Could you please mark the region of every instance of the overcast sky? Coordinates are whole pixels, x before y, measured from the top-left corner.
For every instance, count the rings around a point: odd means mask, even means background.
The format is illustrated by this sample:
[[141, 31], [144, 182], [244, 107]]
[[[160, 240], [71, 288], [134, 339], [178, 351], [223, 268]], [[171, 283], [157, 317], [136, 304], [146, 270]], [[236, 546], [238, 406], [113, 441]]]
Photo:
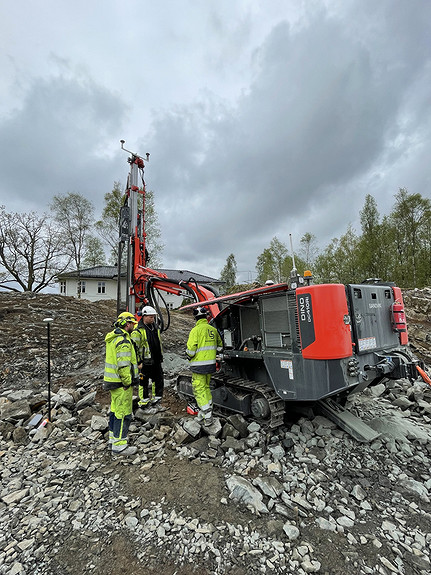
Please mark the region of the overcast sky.
[[275, 236], [288, 246], [291, 233], [296, 251], [305, 232], [313, 233], [322, 247], [345, 232], [350, 222], [360, 232], [359, 217], [367, 193], [374, 195], [381, 215], [389, 212], [399, 187], [431, 198], [431, 2], [427, 0], [296, 1], [290, 0], [31, 0], [0, 0], [0, 202], [11, 212], [46, 211], [53, 194], [77, 192], [92, 200], [99, 218], [105, 193], [118, 181], [125, 185], [128, 171], [127, 154], [120, 149], [119, 139], [126, 140], [125, 147], [139, 154], [152, 154], [144, 172], [147, 188], [153, 190], [164, 246], [163, 267], [185, 269], [217, 277], [232, 252], [242, 280], [253, 278], [257, 258]]

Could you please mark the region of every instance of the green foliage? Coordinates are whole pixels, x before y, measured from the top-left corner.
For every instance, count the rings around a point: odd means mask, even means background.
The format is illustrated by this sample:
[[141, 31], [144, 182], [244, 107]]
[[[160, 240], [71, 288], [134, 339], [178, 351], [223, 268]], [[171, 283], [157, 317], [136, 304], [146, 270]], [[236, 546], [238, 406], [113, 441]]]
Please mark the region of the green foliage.
[[395, 196], [395, 204], [390, 214], [381, 220], [375, 199], [370, 195], [366, 196], [364, 206], [360, 213], [362, 234], [357, 236], [350, 224], [346, 233], [338, 239], [334, 238], [321, 254], [316, 258], [313, 270], [316, 283], [336, 282], [345, 283], [360, 282], [368, 278], [379, 278], [385, 281], [393, 281], [402, 288], [415, 287], [420, 288], [431, 285], [431, 201], [418, 194], [410, 194], [402, 187]]
[[395, 196], [395, 205], [390, 215], [389, 221], [395, 249], [394, 267], [393, 271], [397, 282], [404, 287], [422, 287], [431, 283], [430, 225], [431, 217], [431, 200], [423, 198], [420, 194], [409, 194], [405, 188], [401, 188]]
[[53, 218], [56, 223], [61, 234], [65, 253], [69, 255], [74, 263], [78, 272], [81, 268], [82, 260], [84, 254], [85, 244], [94, 221], [94, 207], [91, 201], [80, 194], [70, 192], [66, 194], [59, 194], [53, 197], [50, 208]]
[[360, 274], [358, 262], [359, 260], [358, 246], [359, 240], [350, 224], [347, 231], [340, 239], [334, 238], [320, 255], [316, 259], [314, 270], [314, 281], [317, 283], [357, 283], [363, 280]]
[[220, 274], [220, 280], [225, 282], [223, 289], [223, 293], [231, 293], [231, 289], [232, 289], [236, 282], [237, 266], [234, 254], [232, 252], [228, 257], [225, 265], [222, 270]]
[[264, 284], [268, 279], [272, 279], [273, 274], [274, 264], [273, 258], [271, 252], [269, 248], [265, 248], [263, 252], [258, 256], [256, 265], [257, 277], [257, 282], [260, 284]]
[[120, 182], [116, 181], [111, 192], [105, 193], [104, 198], [105, 202], [105, 206], [102, 212], [102, 221], [109, 222], [115, 225], [116, 232], [118, 232], [119, 209], [123, 206], [125, 199], [124, 193]]
[[301, 239], [300, 242], [301, 243], [300, 254], [304, 261], [306, 268], [311, 268], [318, 254], [317, 239], [315, 235], [309, 232], [306, 232]]
[[125, 197], [120, 182], [115, 182], [111, 192], [105, 193], [104, 197], [105, 205], [103, 209], [101, 219], [94, 224], [97, 232], [103, 241], [110, 249], [109, 263], [113, 265], [117, 264], [118, 254], [119, 230], [119, 215], [121, 207], [124, 205]]
[[93, 267], [102, 265], [106, 265], [106, 256], [103, 247], [102, 241], [98, 238], [90, 235], [87, 239], [85, 247], [85, 254], [82, 262], [84, 267]]
[[[119, 229], [119, 221], [120, 209], [125, 203], [126, 198], [120, 182], [114, 182], [114, 186], [111, 192], [106, 193], [104, 197], [105, 203], [101, 218], [95, 225], [97, 231], [102, 239], [110, 248], [110, 263], [116, 264], [118, 257]], [[162, 264], [161, 259], [164, 246], [160, 241], [161, 233], [154, 201], [154, 193], [151, 191], [145, 191], [145, 211], [144, 216], [145, 220], [146, 246], [149, 256], [148, 263], [153, 267], [161, 267]], [[143, 195], [138, 195], [138, 209], [143, 210]]]
[[[267, 280], [271, 280], [275, 283], [281, 283], [287, 281], [293, 268], [293, 263], [292, 258], [288, 253], [286, 245], [279, 241], [275, 236], [271, 241], [269, 249], [268, 247], [258, 256], [256, 265], [257, 277], [257, 283], [263, 285]], [[302, 273], [307, 267], [305, 262], [299, 255], [295, 254], [295, 260], [296, 268]]]
[[377, 204], [373, 196], [367, 193], [364, 206], [360, 213], [360, 218], [362, 231], [362, 235], [359, 239], [358, 247], [360, 264], [364, 275], [371, 277], [378, 277], [381, 272], [381, 258], [382, 254], [381, 247], [381, 234], [382, 230], [380, 224], [380, 216], [377, 208]]
[[257, 276], [257, 280], [260, 284], [264, 284], [266, 280], [271, 280], [276, 283], [280, 283], [286, 281], [290, 270], [287, 270], [287, 264], [286, 260], [288, 252], [287, 247], [275, 237], [271, 240], [270, 247], [266, 249], [258, 256], [256, 266]]
[[147, 190], [145, 196], [145, 214], [146, 246], [149, 256], [148, 263], [153, 268], [162, 267], [162, 257], [164, 246], [161, 240], [161, 232], [154, 200], [154, 194], [151, 190]]

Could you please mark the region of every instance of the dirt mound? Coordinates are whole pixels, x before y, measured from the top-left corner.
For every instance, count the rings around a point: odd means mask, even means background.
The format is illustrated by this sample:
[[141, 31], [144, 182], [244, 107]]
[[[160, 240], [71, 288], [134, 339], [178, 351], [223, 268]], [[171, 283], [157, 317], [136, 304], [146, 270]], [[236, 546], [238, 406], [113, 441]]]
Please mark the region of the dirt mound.
[[[6, 385], [29, 383], [35, 384], [46, 380], [47, 364], [47, 326], [43, 319], [50, 317], [55, 319], [50, 325], [52, 382], [61, 377], [63, 386], [67, 380], [79, 377], [82, 380], [88, 377], [96, 379], [102, 376], [104, 356], [104, 338], [107, 332], [111, 330], [116, 317], [116, 302], [112, 300], [93, 302], [60, 295], [21, 293], [2, 293], [0, 295], [0, 319], [2, 323], [2, 338], [0, 378], [0, 386]], [[181, 354], [184, 350], [188, 332], [194, 324], [192, 316], [175, 311], [171, 313], [171, 324], [169, 329], [163, 336], [165, 350]]]
[[429, 365], [431, 365], [431, 288], [404, 291], [403, 296], [407, 318], [409, 337], [412, 351]]

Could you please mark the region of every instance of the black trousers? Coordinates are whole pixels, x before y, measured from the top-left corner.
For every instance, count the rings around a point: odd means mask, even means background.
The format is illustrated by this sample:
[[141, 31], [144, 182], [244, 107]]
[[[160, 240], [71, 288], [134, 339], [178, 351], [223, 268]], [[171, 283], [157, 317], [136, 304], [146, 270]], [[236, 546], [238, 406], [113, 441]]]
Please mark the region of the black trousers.
[[152, 365], [144, 365], [142, 369], [142, 378], [140, 382], [143, 391], [142, 398], [149, 398], [149, 380], [151, 379], [155, 386], [155, 395], [162, 397], [164, 388], [164, 376], [162, 367], [162, 363], [156, 363]]

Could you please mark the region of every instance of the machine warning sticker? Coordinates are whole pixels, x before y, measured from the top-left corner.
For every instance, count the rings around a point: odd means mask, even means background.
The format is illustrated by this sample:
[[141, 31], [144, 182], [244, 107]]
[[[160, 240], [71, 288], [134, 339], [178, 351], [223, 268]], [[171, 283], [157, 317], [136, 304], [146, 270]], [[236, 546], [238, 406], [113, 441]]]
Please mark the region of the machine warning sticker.
[[367, 338], [363, 338], [358, 340], [359, 351], [364, 351], [373, 349], [377, 347], [376, 341], [376, 337], [369, 337]]
[[280, 360], [280, 367], [283, 369], [287, 369], [289, 373], [289, 379], [293, 380], [294, 379], [293, 374], [293, 364], [292, 360]]

